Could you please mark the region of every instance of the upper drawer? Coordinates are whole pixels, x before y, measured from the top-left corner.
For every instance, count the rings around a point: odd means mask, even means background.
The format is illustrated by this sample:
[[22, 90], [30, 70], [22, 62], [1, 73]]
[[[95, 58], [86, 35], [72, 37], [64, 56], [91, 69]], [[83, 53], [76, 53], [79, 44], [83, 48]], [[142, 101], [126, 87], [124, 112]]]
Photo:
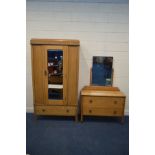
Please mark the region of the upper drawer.
[[110, 108], [124, 108], [125, 98], [117, 97], [104, 97], [88, 96], [82, 96], [82, 102], [83, 106], [95, 107]]

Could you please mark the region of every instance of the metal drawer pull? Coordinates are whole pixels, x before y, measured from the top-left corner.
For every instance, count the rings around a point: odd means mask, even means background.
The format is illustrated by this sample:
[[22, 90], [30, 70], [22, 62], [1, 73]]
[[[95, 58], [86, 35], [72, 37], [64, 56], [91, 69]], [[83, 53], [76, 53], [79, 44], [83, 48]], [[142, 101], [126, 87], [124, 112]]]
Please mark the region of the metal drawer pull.
[[92, 113], [92, 110], [89, 110], [89, 113]]
[[94, 101], [90, 100], [88, 101], [91, 103]]

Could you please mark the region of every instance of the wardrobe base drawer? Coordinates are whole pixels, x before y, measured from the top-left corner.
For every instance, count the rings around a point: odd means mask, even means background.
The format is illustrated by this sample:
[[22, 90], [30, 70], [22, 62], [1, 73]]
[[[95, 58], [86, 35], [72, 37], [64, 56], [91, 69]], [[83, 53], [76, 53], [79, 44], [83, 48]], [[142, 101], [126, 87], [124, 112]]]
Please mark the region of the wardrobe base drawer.
[[34, 109], [36, 115], [54, 115], [58, 116], [56, 115], [65, 116], [74, 116], [76, 115], [77, 107], [73, 106], [35, 106]]

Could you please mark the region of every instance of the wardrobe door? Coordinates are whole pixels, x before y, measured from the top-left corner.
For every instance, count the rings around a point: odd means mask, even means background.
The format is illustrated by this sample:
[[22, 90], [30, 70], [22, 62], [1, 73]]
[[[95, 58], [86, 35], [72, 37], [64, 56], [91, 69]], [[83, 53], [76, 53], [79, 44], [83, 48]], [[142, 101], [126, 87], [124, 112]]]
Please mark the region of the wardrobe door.
[[69, 46], [68, 53], [68, 59], [69, 57], [68, 64], [68, 105], [76, 105], [78, 100], [78, 87], [79, 65], [79, 46]]
[[52, 46], [43, 46], [44, 56], [44, 94], [45, 104], [48, 105], [66, 105], [67, 103], [67, 77], [68, 59], [68, 47], [66, 46], [54, 46], [50, 45]]
[[34, 104], [37, 105], [42, 105], [44, 104], [43, 85], [44, 76], [43, 72], [44, 62], [43, 56], [44, 58], [41, 46], [35, 45], [33, 45], [32, 48], [32, 55], [31, 53], [32, 59], [32, 76], [33, 88]]

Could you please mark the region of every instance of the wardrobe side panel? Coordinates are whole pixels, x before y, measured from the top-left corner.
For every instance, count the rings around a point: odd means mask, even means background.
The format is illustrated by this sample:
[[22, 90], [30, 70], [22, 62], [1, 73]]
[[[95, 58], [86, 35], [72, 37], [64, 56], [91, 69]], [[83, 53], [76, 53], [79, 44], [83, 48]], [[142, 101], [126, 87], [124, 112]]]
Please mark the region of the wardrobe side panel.
[[37, 105], [42, 105], [44, 104], [43, 95], [43, 85], [44, 71], [43, 64], [44, 58], [41, 46], [39, 46], [33, 45], [32, 48], [32, 62], [33, 78], [33, 90], [34, 104]]
[[76, 105], [78, 100], [78, 83], [79, 67], [79, 46], [69, 46], [68, 51], [68, 105]]

